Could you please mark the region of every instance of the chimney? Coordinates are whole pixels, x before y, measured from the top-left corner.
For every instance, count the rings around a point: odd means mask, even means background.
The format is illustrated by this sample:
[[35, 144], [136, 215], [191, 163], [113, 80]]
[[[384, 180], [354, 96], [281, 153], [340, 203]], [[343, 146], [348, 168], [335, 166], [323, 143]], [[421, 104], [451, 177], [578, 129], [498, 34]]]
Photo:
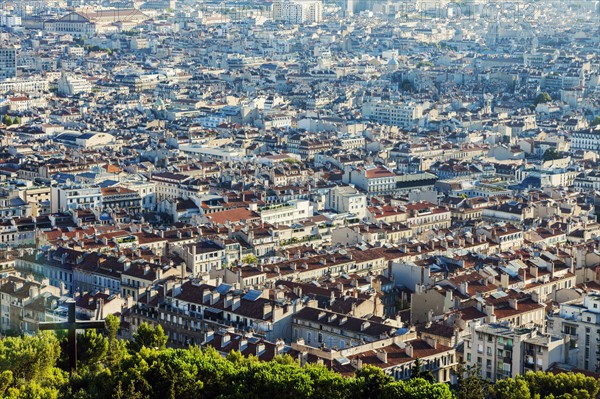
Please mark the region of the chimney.
[[230, 292], [226, 294], [224, 300], [224, 308], [227, 308], [231, 306], [232, 304], [233, 294]]
[[226, 346], [230, 343], [231, 339], [230, 335], [227, 333], [222, 336], [221, 348]]
[[104, 318], [104, 302], [102, 298], [99, 298], [96, 302], [96, 320], [103, 320]]
[[276, 340], [276, 355], [281, 354], [283, 351], [285, 347], [285, 341], [282, 339], [280, 338]]
[[299, 297], [302, 297], [302, 288], [298, 286], [294, 286], [293, 289], [293, 293]]
[[521, 276], [522, 281], [525, 282], [527, 279], [527, 271], [524, 267], [523, 269], [520, 269], [519, 272]]
[[235, 296], [232, 301], [232, 311], [234, 311], [238, 309], [241, 303], [241, 297], [239, 296]]
[[361, 323], [361, 331], [364, 331], [370, 326], [370, 322], [366, 321], [365, 321]]
[[407, 343], [405, 347], [405, 351], [407, 355], [407, 356], [412, 358], [414, 353], [412, 345], [409, 343]]
[[377, 358], [382, 362], [386, 364], [387, 364], [388, 360], [387, 353], [388, 352], [383, 349], [381, 349], [376, 351]]
[[529, 267], [529, 271], [535, 280], [536, 282], [538, 278], [538, 276], [539, 270], [537, 266], [532, 265], [530, 266]]
[[425, 337], [425, 340], [429, 346], [430, 346], [434, 349], [437, 349], [438, 345], [438, 340], [430, 337]]
[[219, 300], [220, 296], [220, 295], [217, 291], [211, 293], [210, 301], [210, 305], [214, 305]]
[[206, 303], [210, 301], [211, 295], [211, 293], [209, 289], [205, 289], [203, 290], [202, 303]]
[[513, 298], [509, 298], [508, 303], [511, 308], [515, 310], [518, 310], [518, 300]]
[[506, 273], [502, 273], [500, 276], [500, 286], [506, 288], [508, 287], [509, 283], [509, 275]]
[[248, 340], [244, 337], [240, 340], [239, 347], [239, 351], [242, 352], [246, 349], [248, 344]]
[[265, 344], [261, 342], [256, 347], [256, 356], [259, 357], [264, 353], [265, 349]]
[[265, 303], [263, 306], [263, 318], [267, 318], [272, 312], [273, 309], [271, 304], [269, 303]]
[[39, 296], [40, 292], [39, 287], [36, 285], [34, 284], [30, 286], [29, 291], [29, 296], [32, 300], [33, 299]]
[[461, 283], [459, 288], [459, 292], [464, 295], [469, 295], [468, 292], [469, 283], [465, 281]]

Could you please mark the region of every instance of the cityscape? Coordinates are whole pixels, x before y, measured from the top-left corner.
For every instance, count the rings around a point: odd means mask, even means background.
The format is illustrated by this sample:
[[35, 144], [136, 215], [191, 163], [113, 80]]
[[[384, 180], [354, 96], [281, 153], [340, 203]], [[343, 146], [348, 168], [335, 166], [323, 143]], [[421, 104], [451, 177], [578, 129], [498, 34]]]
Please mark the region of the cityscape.
[[[193, 351], [246, 367], [289, 367], [309, 373], [321, 370], [336, 381], [385, 378], [389, 387], [323, 393], [315, 385], [306, 397], [457, 398], [555, 398], [535, 389], [535, 378], [588, 378], [586, 396], [571, 396], [575, 385], [556, 398], [596, 398], [600, 384], [600, 1], [590, 0], [244, 0], [2, 0], [0, 11], [0, 334], [0, 397], [270, 397], [283, 388], [255, 381], [258, 393], [227, 393], [201, 378], [162, 390], [126, 378], [102, 394], [73, 377], [79, 367], [102, 382], [101, 371], [135, 362], [126, 356], [192, 356]], [[42, 340], [56, 349], [49, 374], [21, 377], [5, 353], [11, 340]], [[24, 396], [22, 381], [43, 381], [63, 372], [59, 396]], [[519, 381], [529, 384], [527, 394], [506, 394]], [[432, 393], [409, 393], [424, 378]], [[178, 374], [177, 368], [157, 366], [156, 373]], [[97, 340], [107, 343], [97, 356]], [[304, 397], [291, 389], [288, 397]]]

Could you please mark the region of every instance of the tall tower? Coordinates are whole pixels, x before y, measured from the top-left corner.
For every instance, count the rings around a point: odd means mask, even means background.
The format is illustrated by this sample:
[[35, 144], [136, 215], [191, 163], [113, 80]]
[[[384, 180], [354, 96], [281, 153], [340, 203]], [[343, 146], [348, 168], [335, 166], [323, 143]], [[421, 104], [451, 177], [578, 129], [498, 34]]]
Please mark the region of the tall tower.
[[4, 47], [0, 49], [0, 79], [4, 79], [14, 77], [16, 77], [17, 73], [16, 54], [16, 49], [13, 47]]
[[499, 23], [500, 22], [496, 21], [489, 25], [488, 31], [486, 37], [486, 45], [489, 46], [493, 46], [497, 45], [499, 38]]
[[537, 53], [537, 49], [539, 45], [539, 42], [537, 36], [534, 36], [531, 43], [531, 52], [532, 54], [536, 54]]

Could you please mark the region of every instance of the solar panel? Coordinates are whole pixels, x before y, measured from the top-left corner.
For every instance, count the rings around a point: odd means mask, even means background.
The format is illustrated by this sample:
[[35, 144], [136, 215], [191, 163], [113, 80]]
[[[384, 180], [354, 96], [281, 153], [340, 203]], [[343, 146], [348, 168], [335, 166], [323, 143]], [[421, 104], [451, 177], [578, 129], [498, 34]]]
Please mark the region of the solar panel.
[[250, 290], [250, 291], [241, 298], [244, 299], [252, 301], [256, 301], [262, 294], [262, 291], [258, 290]]
[[231, 290], [232, 286], [232, 285], [222, 283], [224, 284], [220, 284], [216, 289], [216, 290], [219, 294], [224, 295]]

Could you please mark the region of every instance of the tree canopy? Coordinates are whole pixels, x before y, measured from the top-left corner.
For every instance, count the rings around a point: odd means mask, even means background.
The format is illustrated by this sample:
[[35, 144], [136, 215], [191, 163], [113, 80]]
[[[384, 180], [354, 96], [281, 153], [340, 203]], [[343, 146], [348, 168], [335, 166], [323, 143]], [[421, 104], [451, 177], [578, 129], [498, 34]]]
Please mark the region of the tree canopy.
[[559, 152], [552, 148], [550, 148], [546, 150], [543, 155], [543, 161], [547, 161], [559, 159], [561, 158], [561, 154]]
[[78, 372], [67, 373], [61, 364], [66, 363], [61, 355], [61, 339], [47, 331], [36, 336], [8, 337], [0, 340], [0, 398], [71, 399], [113, 398], [142, 399], [157, 398], [174, 399], [217, 398], [340, 399], [347, 398], [366, 399], [371, 398], [394, 399], [494, 399], [498, 398], [583, 399], [596, 398], [600, 389], [599, 380], [579, 374], [569, 373], [555, 375], [539, 372], [500, 381], [493, 386], [478, 378], [478, 369], [458, 369], [460, 377], [457, 386], [429, 381], [429, 374], [414, 368], [413, 377], [407, 381], [396, 381], [380, 369], [367, 365], [356, 371], [354, 377], [345, 377], [321, 365], [311, 364], [301, 367], [297, 360], [287, 355], [277, 356], [267, 363], [232, 350], [225, 358], [212, 348], [202, 350], [197, 347], [174, 349], [165, 347], [165, 335], [161, 328], [141, 324], [132, 342], [117, 340], [118, 320], [109, 318], [105, 332], [87, 331], [79, 337], [80, 349]]
[[550, 95], [546, 92], [542, 92], [536, 97], [535, 102], [536, 106], [537, 104], [546, 103], [552, 101], [552, 99]]

